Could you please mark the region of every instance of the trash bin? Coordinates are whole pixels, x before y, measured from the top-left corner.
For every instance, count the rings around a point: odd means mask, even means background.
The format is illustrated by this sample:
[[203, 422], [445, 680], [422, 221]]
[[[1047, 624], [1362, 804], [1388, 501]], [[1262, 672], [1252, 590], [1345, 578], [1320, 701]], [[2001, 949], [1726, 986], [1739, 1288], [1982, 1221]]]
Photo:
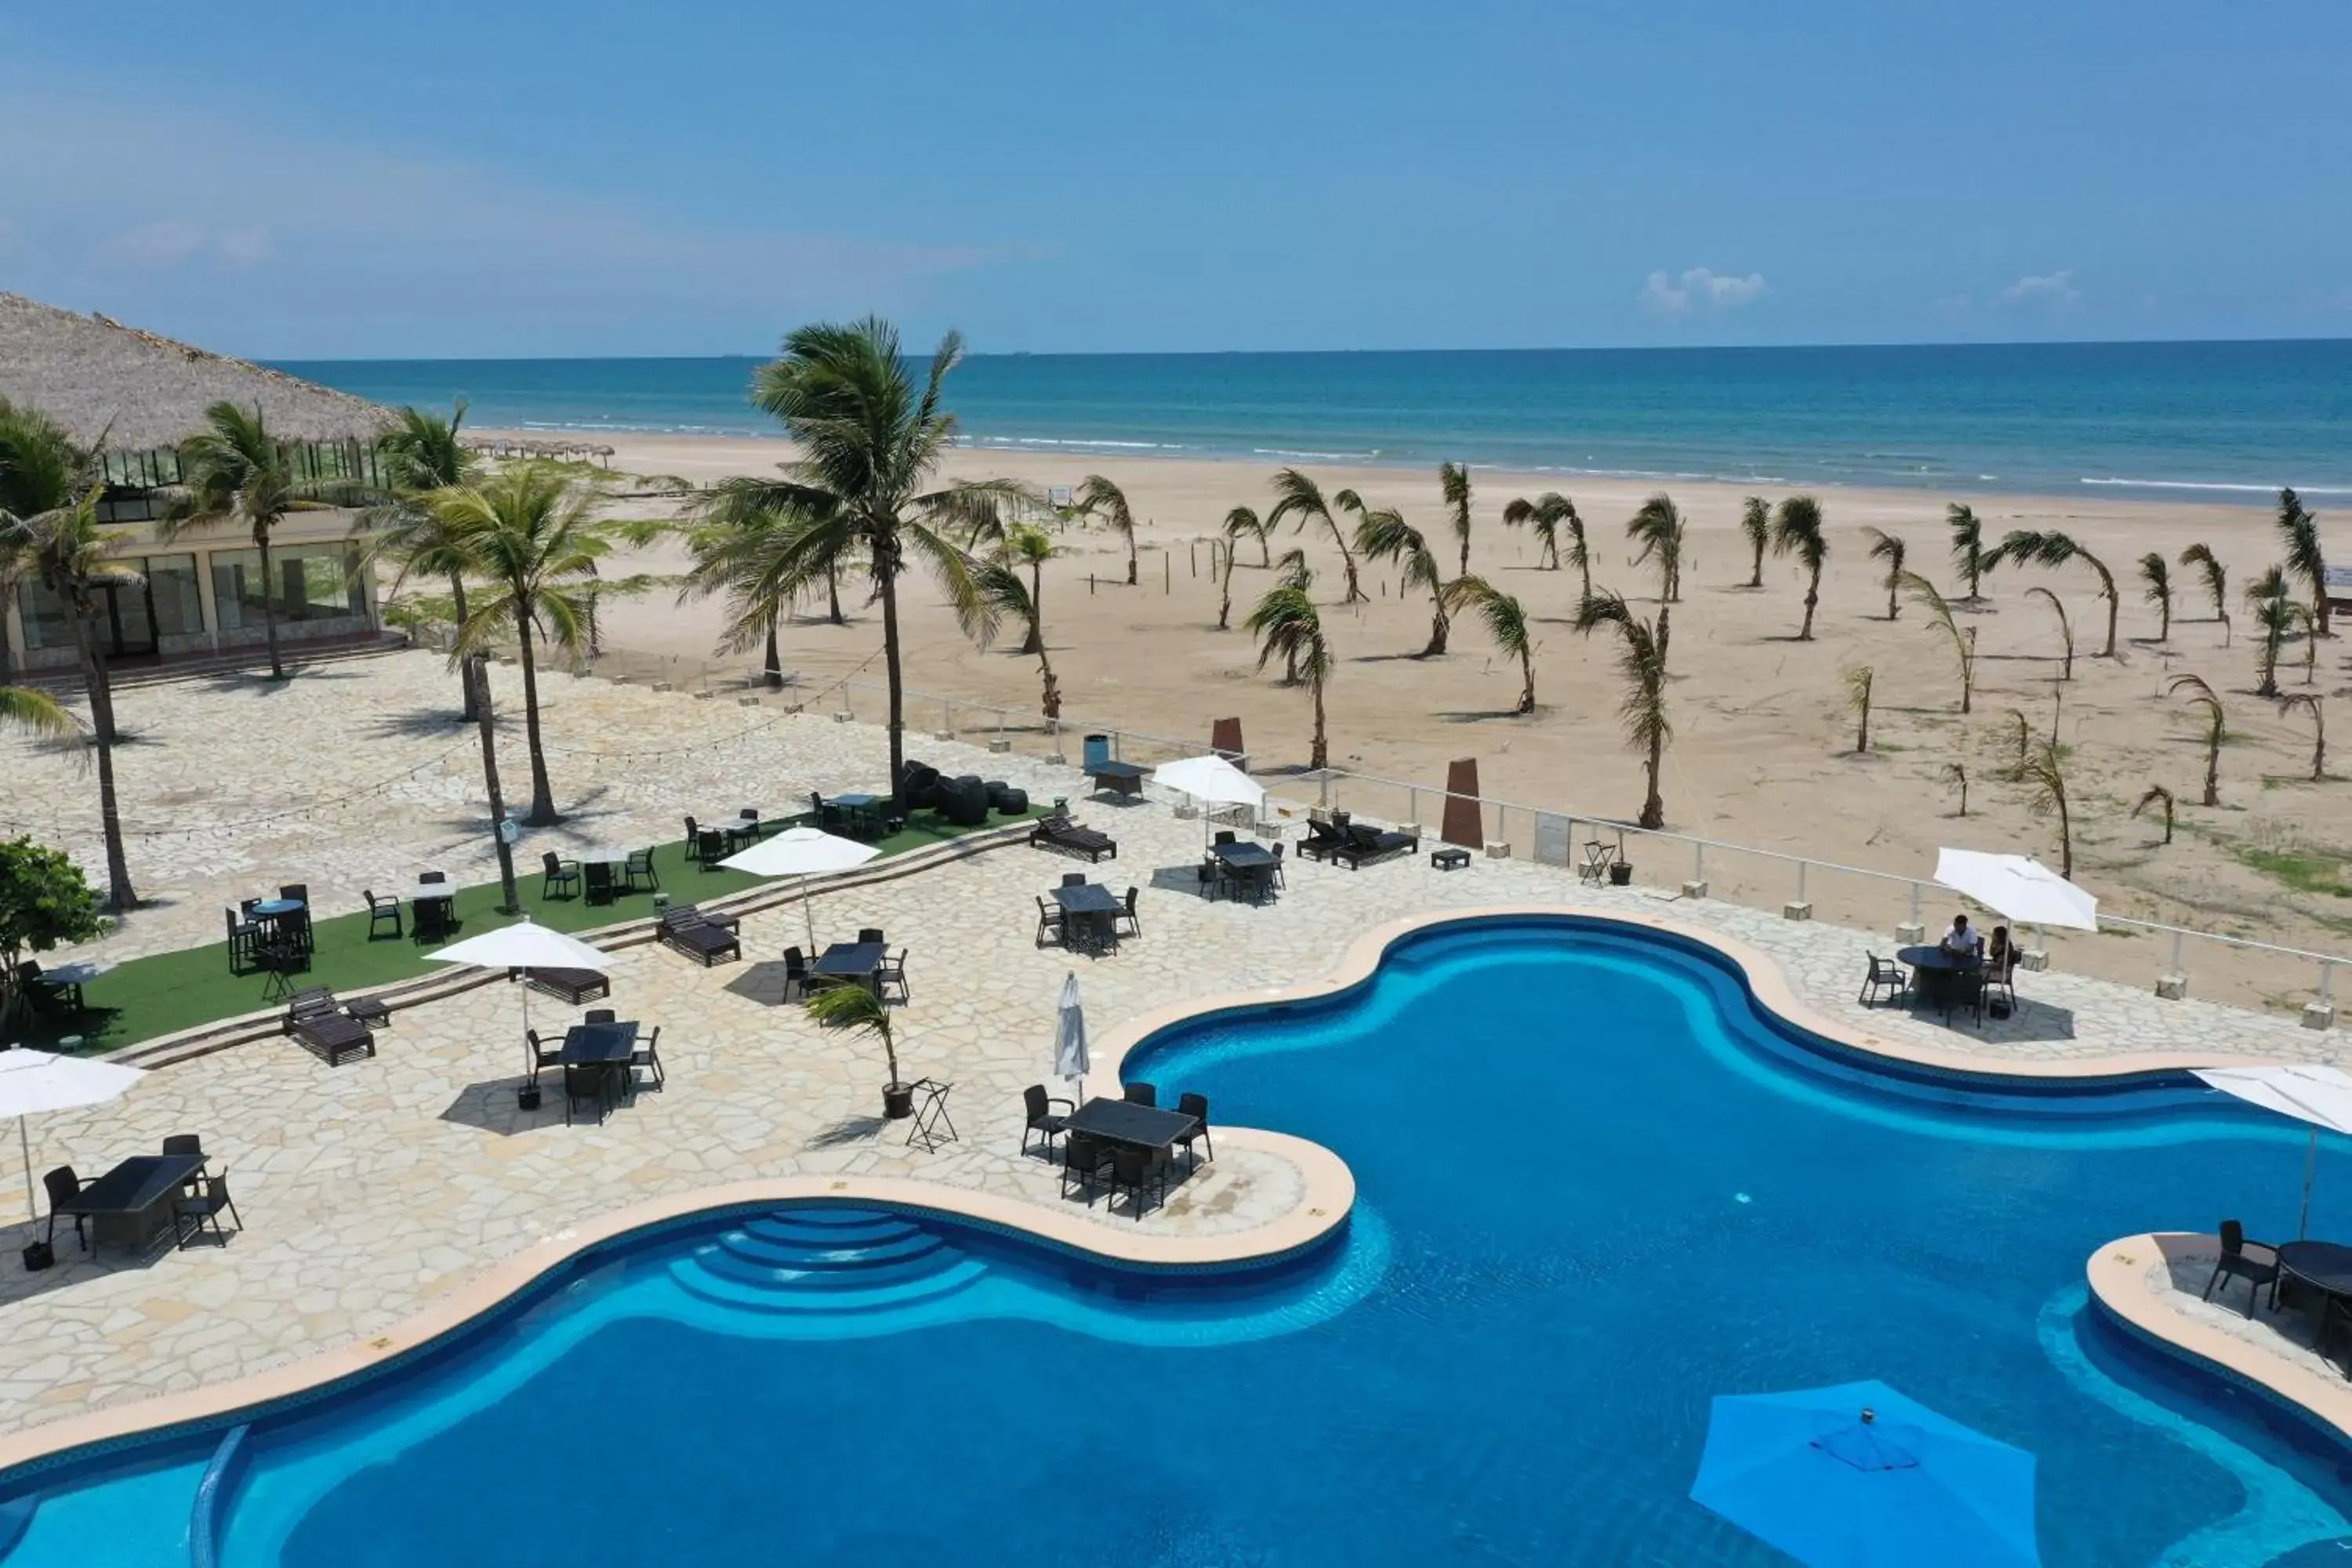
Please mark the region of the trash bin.
[[1090, 773], [1101, 765], [1112, 760], [1110, 740], [1107, 733], [1087, 734], [1083, 739], [1083, 769]]

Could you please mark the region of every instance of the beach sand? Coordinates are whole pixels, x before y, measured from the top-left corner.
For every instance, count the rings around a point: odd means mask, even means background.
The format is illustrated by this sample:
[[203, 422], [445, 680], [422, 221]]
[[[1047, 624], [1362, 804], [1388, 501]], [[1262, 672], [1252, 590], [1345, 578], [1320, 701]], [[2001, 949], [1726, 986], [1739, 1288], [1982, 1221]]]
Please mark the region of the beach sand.
[[[2019, 713], [2070, 747], [2076, 873], [2109, 912], [2352, 955], [2352, 784], [2309, 782], [2312, 723], [2252, 696], [2257, 652], [2237, 591], [2277, 557], [2268, 507], [1821, 488], [1832, 548], [1812, 642], [1798, 642], [1802, 579], [1792, 562], [1767, 557], [1762, 589], [1750, 591], [1738, 489], [1696, 482], [1668, 486], [1689, 523], [1684, 588], [1672, 625], [1672, 744], [1662, 781], [1669, 827], [1689, 835], [1908, 876], [1931, 875], [1938, 845], [2029, 852], [2058, 864], [2057, 833], [2003, 777]], [[1475, 757], [1486, 796], [1562, 811], [1633, 817], [1643, 798], [1640, 762], [1621, 739], [1613, 643], [1571, 631], [1578, 574], [1538, 569], [1533, 538], [1499, 521], [1509, 499], [1563, 489], [1587, 521], [1595, 581], [1654, 612], [1656, 573], [1633, 564], [1623, 526], [1654, 484], [1476, 470], [1471, 568], [1522, 600], [1538, 626], [1536, 715], [1511, 717], [1520, 675], [1465, 617], [1445, 658], [1417, 659], [1431, 621], [1426, 594], [1399, 596], [1394, 568], [1365, 566], [1370, 605], [1343, 609], [1340, 563], [1328, 541], [1284, 530], [1273, 548], [1307, 547], [1338, 665], [1327, 692], [1334, 765], [1439, 786], [1453, 758]], [[1231, 506], [1270, 507], [1273, 464], [971, 452], [956, 453], [944, 472], [1073, 487], [1098, 468], [1121, 483], [1141, 519], [1139, 586], [1126, 586], [1126, 549], [1102, 530], [1071, 531], [1046, 572], [1045, 624], [1068, 728], [1108, 726], [1207, 742], [1213, 719], [1239, 716], [1256, 771], [1303, 765], [1310, 731], [1307, 696], [1259, 670], [1246, 633], [1214, 630], [1219, 598], [1206, 543]], [[1889, 622], [1883, 566], [1866, 558], [1865, 524], [1906, 539], [1912, 565], [1957, 596], [1943, 510], [1950, 498], [1970, 500], [1993, 541], [2011, 528], [2062, 528], [2116, 571], [2122, 597], [2118, 659], [2101, 658], [2107, 616], [2087, 567], [2000, 569], [1965, 623], [1981, 628], [1974, 713], [1963, 721], [1950, 643], [1909, 603]], [[1037, 715], [1036, 660], [964, 639], [929, 579], [917, 573], [903, 596], [908, 686]], [[616, 469], [697, 479], [763, 470], [790, 455], [782, 441], [614, 435]], [[852, 672], [879, 681], [879, 618], [851, 583], [842, 628], [806, 616], [783, 630], [783, 664], [813, 686]], [[2297, 1007], [2315, 984], [2316, 967], [2192, 942], [2182, 956], [2198, 995]], [[2204, 540], [2229, 566], [2236, 637], [2228, 649], [2200, 584], [2180, 568], [2171, 641], [2159, 647], [2134, 563]], [[609, 646], [709, 658], [719, 607], [659, 593], [603, 612]], [[1454, 569], [1434, 471], [1313, 467], [1327, 494], [1344, 486], [1404, 511]], [[2167, 937], [2116, 934], [2053, 942], [2054, 963], [2149, 984], [2173, 963]], [[2204, 753], [2191, 710], [2161, 694], [2168, 677], [2195, 672], [2221, 691], [2230, 720], [2218, 810], [2199, 806]], [[1805, 890], [1820, 917], [1889, 930], [1908, 897], [1888, 885], [1814, 874]], [[1704, 868], [1716, 894], [1771, 907], [1798, 895], [1787, 864], [1709, 850]], [[2282, 689], [2352, 696], [2345, 639], [2320, 643], [2316, 683], [2306, 687], [2299, 640], [2284, 653]], [[1858, 756], [1841, 672], [1864, 663], [1876, 672], [1872, 752]], [[1689, 847], [1649, 844], [1640, 879], [1672, 888], [1695, 869]], [[1232, 583], [1235, 627], [1270, 582], [1247, 543]], [[2135, 820], [2131, 806], [2155, 783], [2180, 803], [2175, 842], [2163, 846], [2160, 812]], [[2061, 684], [2058, 621], [2032, 584], [2059, 594], [2074, 626], [2074, 679]], [[1407, 796], [1349, 783], [1341, 796], [1369, 815], [1404, 816]], [[664, 544], [614, 563], [614, 571], [676, 572], [680, 552]], [[1969, 816], [1959, 818], [1952, 763], [1969, 773]], [[909, 711], [911, 753], [937, 711]], [[628, 500], [615, 515], [659, 515], [660, 503]], [[1523, 855], [1533, 838], [1525, 820], [1504, 826]], [[1932, 935], [1951, 910], [1932, 901], [1923, 913]]]

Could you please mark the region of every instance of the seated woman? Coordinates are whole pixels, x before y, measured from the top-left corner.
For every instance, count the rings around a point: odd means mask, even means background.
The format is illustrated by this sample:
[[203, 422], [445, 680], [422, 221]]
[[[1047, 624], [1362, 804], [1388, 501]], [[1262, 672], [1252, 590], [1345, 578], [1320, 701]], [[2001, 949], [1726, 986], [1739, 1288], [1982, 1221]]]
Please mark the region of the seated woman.
[[2013, 942], [2008, 928], [2004, 925], [1997, 925], [1993, 930], [1985, 962], [1988, 978], [2007, 983], [2019, 960], [2019, 952]]

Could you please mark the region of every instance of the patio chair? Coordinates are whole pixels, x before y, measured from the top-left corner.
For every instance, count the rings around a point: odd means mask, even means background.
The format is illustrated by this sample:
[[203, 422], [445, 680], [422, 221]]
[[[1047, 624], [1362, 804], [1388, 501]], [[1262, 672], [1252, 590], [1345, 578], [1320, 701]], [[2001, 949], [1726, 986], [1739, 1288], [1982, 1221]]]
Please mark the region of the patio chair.
[[2016, 967], [2016, 953], [2012, 946], [2007, 962], [1997, 966], [1989, 965], [1981, 976], [1985, 1004], [1995, 1017], [2003, 1018], [2015, 1016], [2020, 1007], [2013, 979]]
[[1096, 1184], [1111, 1178], [1111, 1149], [1097, 1140], [1079, 1134], [1069, 1134], [1065, 1143], [1061, 1189], [1062, 1196], [1067, 1198], [1074, 1184], [1083, 1187], [1090, 1208]]
[[228, 948], [230, 971], [233, 975], [241, 975], [251, 963], [259, 930], [258, 923], [249, 919], [241, 919], [236, 909], [224, 907], [226, 937]]
[[[2315, 1337], [2314, 1348], [2324, 1359], [2328, 1342], [2339, 1332], [2352, 1332], [2352, 1303], [2340, 1297], [2331, 1295], [2326, 1298], [2323, 1305], [2322, 1319]], [[2346, 1373], [2347, 1380], [2352, 1380], [2352, 1360], [2347, 1360]]]
[[1897, 963], [1867, 953], [1868, 969], [1858, 1000], [1858, 1005], [1870, 1005], [1879, 999], [1883, 992], [1885, 1000], [1894, 1000], [1907, 994], [1910, 980]]
[[881, 943], [887, 941], [883, 928], [861, 928], [856, 940], [861, 943]]
[[[1021, 1152], [1024, 1155], [1029, 1152], [1032, 1139], [1040, 1139], [1049, 1158], [1052, 1154], [1054, 1138], [1066, 1136], [1068, 1116], [1076, 1114], [1076, 1107], [1075, 1100], [1051, 1096], [1043, 1085], [1032, 1085], [1024, 1090], [1025, 1122]], [[1055, 1106], [1066, 1107], [1066, 1111], [1055, 1112]]]
[[27, 1008], [36, 1013], [58, 1011], [62, 994], [53, 988], [38, 984], [43, 970], [37, 962], [28, 960], [18, 963], [15, 971], [17, 991]]
[[624, 891], [658, 891], [660, 887], [653, 847], [631, 851], [624, 865]]
[[1139, 1081], [1124, 1085], [1123, 1098], [1127, 1102], [1157, 1108], [1156, 1087], [1149, 1082]]
[[[47, 1237], [48, 1244], [54, 1248], [55, 1231], [61, 1204], [69, 1204], [78, 1198], [83, 1184], [70, 1165], [53, 1168], [43, 1176], [44, 1188], [50, 1208]], [[73, 1212], [72, 1217], [78, 1240], [85, 1252], [89, 1251], [85, 1215]]]
[[2250, 1284], [2244, 1315], [2251, 1319], [2260, 1289], [2265, 1283], [2273, 1288], [2274, 1306], [2280, 1274], [2276, 1250], [2270, 1245], [2246, 1241], [2241, 1221], [2225, 1218], [2219, 1226], [2221, 1251], [2202, 1297], [2210, 1300], [2218, 1284], [2229, 1278], [2244, 1278]]
[[631, 1082], [634, 1087], [635, 1069], [646, 1068], [651, 1071], [653, 1087], [658, 1090], [666, 1088], [666, 1073], [658, 1056], [658, 1039], [662, 1029], [656, 1025], [650, 1032], [639, 1037], [629, 1062]]
[[439, 885], [446, 884], [447, 879], [445, 871], [433, 869], [429, 869], [421, 873], [418, 879], [422, 883]]
[[1154, 1159], [1152, 1152], [1134, 1148], [1114, 1147], [1111, 1152], [1110, 1201], [1114, 1206], [1118, 1192], [1125, 1189], [1130, 1195], [1131, 1215], [1139, 1223], [1143, 1214], [1147, 1191], [1152, 1193], [1164, 1204], [1166, 1186], [1166, 1165]]
[[1087, 873], [1075, 871], [1063, 874], [1059, 885], [1064, 888], [1073, 888], [1086, 885], [1088, 879]]
[[1126, 892], [1123, 912], [1114, 917], [1114, 935], [1118, 934], [1118, 926], [1123, 923], [1126, 928], [1126, 934], [1140, 938], [1140, 931], [1139, 903], [1139, 889], [1131, 885]]
[[227, 1211], [240, 1234], [243, 1224], [228, 1191], [228, 1170], [225, 1167], [220, 1173], [205, 1175], [193, 1194], [175, 1198], [172, 1210], [177, 1247], [183, 1249], [208, 1227], [219, 1245], [226, 1247], [227, 1237], [219, 1222], [220, 1213]]
[[876, 978], [877, 991], [886, 993], [890, 986], [897, 986], [898, 993], [898, 999], [902, 1004], [910, 1003], [911, 995], [906, 973], [906, 963], [909, 950], [901, 947], [894, 960], [887, 958], [877, 969]]
[[526, 1029], [527, 1043], [532, 1053], [534, 1082], [539, 1069], [562, 1066], [562, 1043], [560, 1039], [552, 1042], [543, 1041], [535, 1029]]
[[1033, 826], [1028, 840], [1031, 846], [1076, 856], [1084, 856], [1091, 864], [1106, 858], [1118, 858], [1117, 843], [1105, 834], [1072, 822], [1066, 816], [1045, 817]]
[[1204, 855], [1196, 870], [1199, 892], [1203, 900], [1213, 901], [1224, 882], [1224, 868], [1223, 863], [1213, 857]]
[[572, 1125], [573, 1108], [582, 1101], [593, 1102], [597, 1112], [596, 1121], [600, 1125], [609, 1106], [609, 1088], [612, 1077], [606, 1063], [578, 1064], [563, 1064], [562, 1070], [566, 1125]]
[[368, 941], [373, 941], [379, 933], [379, 928], [388, 923], [390, 935], [396, 940], [404, 934], [402, 917], [402, 905], [397, 898], [380, 899], [370, 890], [362, 890], [369, 912]]
[[616, 888], [612, 867], [608, 862], [592, 861], [583, 868], [584, 901], [593, 906], [612, 903], [616, 894]]
[[729, 840], [725, 833], [719, 829], [704, 828], [698, 836], [698, 852], [696, 856], [705, 872], [721, 869], [719, 862], [726, 858], [730, 851]]
[[563, 860], [556, 852], [550, 850], [542, 855], [542, 899], [576, 894], [581, 890], [583, 878], [579, 862]]
[[1051, 902], [1041, 897], [1036, 900], [1039, 920], [1034, 944], [1041, 949], [1046, 945], [1049, 934], [1060, 942], [1066, 935], [1064, 918], [1065, 912], [1058, 904]]
[[1236, 833], [1231, 830], [1217, 830], [1213, 837], [1213, 844], [1219, 846], [1231, 845], [1236, 842]]
[[806, 958], [801, 948], [795, 945], [785, 948], [782, 955], [785, 967], [784, 1000], [790, 1002], [797, 990], [804, 997], [809, 989], [811, 975]]
[[1274, 888], [1286, 889], [1286, 879], [1285, 876], [1285, 854], [1287, 845], [1278, 840], [1272, 847], [1273, 862], [1269, 876]]
[[685, 856], [690, 861], [698, 859], [700, 852], [700, 837], [696, 820], [692, 816], [683, 816]]
[[440, 898], [421, 898], [415, 902], [412, 937], [420, 943], [436, 943], [446, 939], [451, 927], [450, 905], [447, 900]]
[[1613, 855], [1612, 847], [1595, 837], [1583, 845], [1583, 858], [1578, 868], [1580, 880], [1590, 885], [1599, 886], [1605, 883]]
[[817, 826], [827, 832], [846, 832], [849, 826], [849, 813], [845, 807], [826, 803], [821, 793], [812, 792], [810, 798]]
[[165, 1156], [181, 1155], [203, 1156], [201, 1135], [183, 1133], [164, 1136], [161, 1145], [161, 1152]]
[[588, 1009], [583, 1016], [583, 1022], [589, 1025], [610, 1024], [618, 1021], [615, 1010], [609, 1008]]
[[1195, 1126], [1177, 1137], [1175, 1142], [1182, 1145], [1195, 1168], [1199, 1161], [1193, 1146], [1196, 1142], [1207, 1145], [1210, 1159], [1213, 1162], [1213, 1144], [1209, 1133], [1209, 1101], [1205, 1096], [1189, 1091], [1181, 1094], [1177, 1109], [1180, 1112], [1195, 1118]]

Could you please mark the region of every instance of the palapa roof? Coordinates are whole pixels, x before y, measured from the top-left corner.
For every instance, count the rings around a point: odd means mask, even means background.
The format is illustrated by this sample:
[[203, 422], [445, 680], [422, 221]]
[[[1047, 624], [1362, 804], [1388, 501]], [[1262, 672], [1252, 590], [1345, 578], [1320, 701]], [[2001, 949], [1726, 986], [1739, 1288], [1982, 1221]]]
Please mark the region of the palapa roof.
[[205, 408], [222, 399], [260, 407], [272, 432], [289, 440], [310, 441], [370, 436], [386, 422], [388, 412], [379, 405], [262, 366], [215, 353], [94, 314], [85, 316], [0, 289], [0, 397], [42, 410], [79, 440], [94, 442], [102, 437], [113, 451], [138, 451], [173, 445], [201, 426]]

